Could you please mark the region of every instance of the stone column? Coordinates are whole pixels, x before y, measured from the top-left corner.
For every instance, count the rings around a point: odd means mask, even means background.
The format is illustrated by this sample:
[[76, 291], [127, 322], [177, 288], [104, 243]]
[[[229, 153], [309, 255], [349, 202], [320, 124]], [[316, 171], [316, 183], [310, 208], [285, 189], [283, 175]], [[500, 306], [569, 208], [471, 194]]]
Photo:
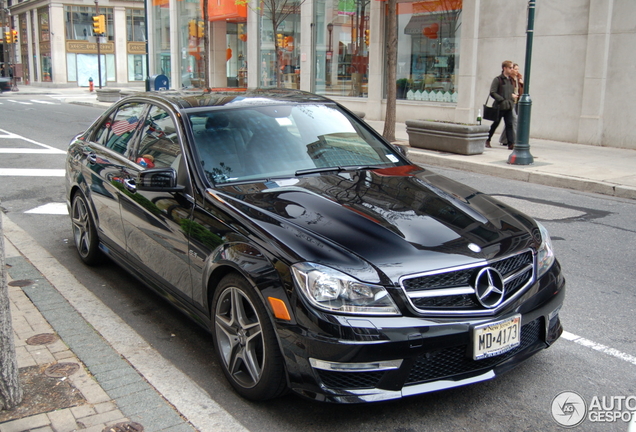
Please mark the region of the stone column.
[[614, 0], [590, 0], [589, 10], [588, 29], [582, 100], [577, 142], [586, 144], [601, 145], [603, 130], [603, 119], [609, 61], [612, 15]]

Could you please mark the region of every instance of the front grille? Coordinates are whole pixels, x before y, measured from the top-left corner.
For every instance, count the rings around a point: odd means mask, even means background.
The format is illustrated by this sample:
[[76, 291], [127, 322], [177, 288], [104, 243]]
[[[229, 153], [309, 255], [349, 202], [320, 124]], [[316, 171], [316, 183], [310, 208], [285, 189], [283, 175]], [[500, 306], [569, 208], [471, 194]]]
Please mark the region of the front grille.
[[384, 371], [366, 372], [341, 372], [316, 369], [321, 380], [327, 387], [335, 389], [353, 389], [376, 388], [378, 383], [384, 374]]
[[[507, 303], [529, 285], [534, 276], [534, 258], [531, 250], [527, 250], [521, 253], [496, 261], [469, 268], [465, 267], [447, 271], [420, 275], [403, 279], [401, 283], [409, 299], [416, 310], [423, 313], [430, 312], [455, 313], [478, 312], [485, 309], [477, 300], [474, 294], [473, 280], [478, 271], [486, 267], [491, 267], [499, 271], [505, 281], [506, 293], [502, 305]], [[428, 294], [429, 290], [434, 290], [437, 292]]]
[[412, 368], [405, 385], [417, 384], [429, 381], [441, 379], [458, 375], [492, 368], [531, 346], [542, 339], [542, 317], [523, 326], [521, 330], [521, 342], [519, 346], [512, 350], [497, 356], [476, 360], [468, 356], [468, 345], [455, 346], [425, 353], [418, 358]]

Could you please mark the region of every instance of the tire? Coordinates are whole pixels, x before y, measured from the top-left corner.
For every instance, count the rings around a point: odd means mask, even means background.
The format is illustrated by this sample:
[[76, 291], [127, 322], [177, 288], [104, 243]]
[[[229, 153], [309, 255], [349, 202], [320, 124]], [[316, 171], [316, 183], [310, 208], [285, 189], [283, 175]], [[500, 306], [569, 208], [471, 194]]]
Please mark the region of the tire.
[[74, 242], [79, 255], [83, 262], [88, 265], [95, 265], [100, 261], [99, 240], [93, 219], [86, 201], [82, 193], [78, 192], [73, 196], [71, 210], [72, 229]]
[[285, 393], [287, 386], [282, 357], [270, 318], [262, 302], [245, 279], [236, 274], [230, 274], [222, 279], [216, 289], [212, 304], [214, 344], [225, 376], [237, 392], [246, 399], [257, 401], [272, 399]]

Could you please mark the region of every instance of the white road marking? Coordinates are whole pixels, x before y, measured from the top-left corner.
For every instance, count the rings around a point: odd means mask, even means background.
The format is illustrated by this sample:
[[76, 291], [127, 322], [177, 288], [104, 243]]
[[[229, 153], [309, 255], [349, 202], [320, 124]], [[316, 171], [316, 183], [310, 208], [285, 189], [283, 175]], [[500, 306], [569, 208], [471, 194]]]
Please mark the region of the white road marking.
[[26, 102], [22, 101], [12, 100], [9, 99], [6, 101], [20, 104], [28, 105], [32, 105], [32, 103], [30, 102]]
[[[60, 100], [65, 99], [72, 99], [83, 98], [87, 98], [87, 96], [88, 95], [74, 95], [76, 96], [70, 95], [64, 95], [54, 96], [50, 95], [49, 97], [51, 98]], [[96, 98], [95, 94], [89, 94], [88, 96], [95, 96]]]
[[[16, 148], [0, 148], [0, 153], [9, 154], [65, 154], [67, 153], [56, 149], [38, 149]], [[1, 135], [0, 138], [4, 138]]]
[[600, 352], [617, 358], [632, 364], [636, 366], [636, 357], [631, 355], [592, 341], [571, 333], [564, 331], [562, 335], [563, 338], [578, 344], [595, 350]]
[[56, 103], [48, 101], [40, 100], [31, 100], [31, 102], [43, 104], [49, 104], [56, 105]]
[[68, 215], [68, 209], [66, 203], [50, 203], [35, 208], [27, 211], [24, 213], [35, 214], [40, 214], [61, 215]]
[[67, 152], [66, 151], [57, 149], [53, 147], [30, 139], [20, 135], [15, 134], [3, 129], [0, 129], [0, 132], [4, 133], [4, 135], [0, 135], [0, 138], [11, 139], [20, 139], [39, 146], [49, 150], [53, 153], [57, 153], [64, 154]]
[[42, 177], [64, 177], [65, 173], [65, 169], [24, 169], [0, 168], [0, 176], [19, 176]]

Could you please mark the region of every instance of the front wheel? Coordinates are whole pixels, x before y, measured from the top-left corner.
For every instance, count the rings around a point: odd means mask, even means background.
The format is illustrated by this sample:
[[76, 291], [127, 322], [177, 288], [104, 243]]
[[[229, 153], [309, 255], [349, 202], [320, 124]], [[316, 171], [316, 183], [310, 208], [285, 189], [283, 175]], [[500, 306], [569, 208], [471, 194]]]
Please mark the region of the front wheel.
[[258, 401], [275, 398], [283, 394], [286, 389], [286, 382], [282, 358], [270, 319], [263, 304], [246, 280], [234, 273], [225, 277], [216, 289], [213, 301], [213, 328], [215, 339], [215, 349], [220, 359], [224, 374], [238, 393], [248, 399]]
[[99, 248], [98, 250], [99, 241], [96, 228], [86, 201], [82, 193], [78, 192], [72, 198], [71, 213], [72, 227], [74, 242], [77, 250], [83, 262], [89, 265], [96, 265], [99, 261]]

